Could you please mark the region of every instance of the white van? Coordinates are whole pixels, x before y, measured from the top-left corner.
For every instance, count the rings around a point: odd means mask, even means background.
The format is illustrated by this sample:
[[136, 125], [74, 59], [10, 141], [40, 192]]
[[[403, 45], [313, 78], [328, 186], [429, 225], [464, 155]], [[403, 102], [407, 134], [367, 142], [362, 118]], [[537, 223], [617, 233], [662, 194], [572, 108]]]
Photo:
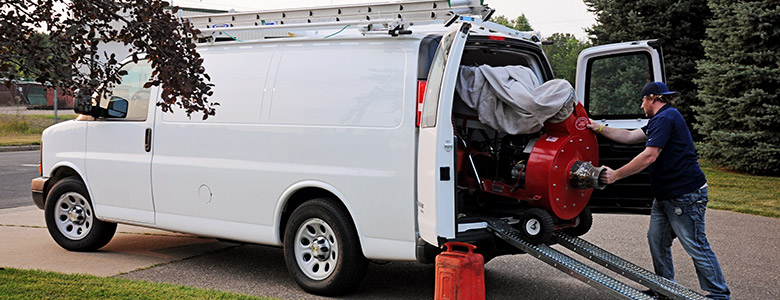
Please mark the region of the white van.
[[[485, 65], [496, 66], [521, 65], [532, 69], [540, 84], [554, 77], [537, 38], [504, 28], [503, 33], [488, 29], [498, 26], [464, 19], [445, 27], [443, 23], [409, 26], [405, 35], [371, 34], [350, 29], [333, 35], [202, 43], [198, 47], [215, 87], [212, 100], [220, 103], [216, 115], [205, 120], [186, 117], [183, 112], [163, 113], [156, 105], [161, 89], [142, 87], [152, 72], [148, 62], [128, 63], [123, 67], [128, 71], [99, 118], [64, 122], [46, 129], [42, 137], [42, 177], [32, 180], [34, 204], [45, 211], [47, 225], [54, 240], [66, 249], [77, 251], [96, 250], [109, 242], [118, 223], [149, 227], [241, 242], [283, 247], [289, 271], [302, 288], [316, 294], [336, 294], [345, 292], [361, 280], [369, 260], [429, 262], [445, 241], [463, 241], [478, 245], [478, 250], [488, 257], [519, 252], [493, 238], [475, 216], [514, 217], [523, 203], [486, 200], [457, 185], [455, 152], [460, 145], [453, 137], [453, 107], [460, 105], [455, 89], [459, 66]], [[610, 95], [605, 89], [627, 87], [636, 92], [646, 82], [664, 80], [660, 47], [651, 40], [590, 48], [579, 55], [576, 96], [590, 114], [612, 126], [635, 128], [642, 126], [638, 95]], [[633, 193], [624, 197], [603, 197], [602, 207], [648, 207], [649, 194]], [[507, 135], [487, 129], [485, 141]], [[621, 162], [602, 156], [601, 161], [615, 165]], [[615, 117], [633, 119], [612, 122]], [[643, 204], [627, 205], [631, 199]]]

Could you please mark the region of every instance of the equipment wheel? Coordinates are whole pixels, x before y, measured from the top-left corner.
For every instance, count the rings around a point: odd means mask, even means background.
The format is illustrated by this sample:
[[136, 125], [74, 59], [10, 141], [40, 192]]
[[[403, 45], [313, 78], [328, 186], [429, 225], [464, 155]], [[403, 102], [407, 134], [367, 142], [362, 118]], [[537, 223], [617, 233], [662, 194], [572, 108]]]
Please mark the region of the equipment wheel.
[[65, 249], [73, 251], [94, 251], [106, 245], [116, 232], [116, 224], [98, 220], [94, 213], [93, 207], [86, 188], [84, 184], [76, 178], [70, 177], [57, 181], [48, 194], [45, 205], [45, 219], [48, 230], [55, 242]]
[[331, 296], [343, 294], [356, 287], [364, 277], [368, 263], [367, 259], [363, 256], [358, 237], [351, 218], [344, 210], [329, 199], [321, 198], [308, 201], [293, 211], [286, 226], [284, 237], [284, 255], [288, 270], [295, 281], [306, 291], [314, 294]]
[[564, 233], [573, 236], [581, 236], [588, 232], [591, 229], [593, 221], [592, 213], [589, 208], [585, 208], [575, 219], [575, 225], [572, 227], [566, 228], [562, 230]]
[[520, 230], [525, 238], [525, 240], [535, 245], [543, 243], [552, 243], [552, 237], [555, 226], [552, 218], [549, 213], [548, 213], [542, 209], [536, 208], [529, 209], [522, 215], [520, 223], [518, 225]]

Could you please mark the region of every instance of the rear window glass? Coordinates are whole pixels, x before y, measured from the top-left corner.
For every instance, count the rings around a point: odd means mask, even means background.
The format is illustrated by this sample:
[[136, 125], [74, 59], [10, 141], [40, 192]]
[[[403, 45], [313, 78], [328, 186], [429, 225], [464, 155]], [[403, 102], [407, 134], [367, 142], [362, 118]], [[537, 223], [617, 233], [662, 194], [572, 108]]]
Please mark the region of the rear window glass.
[[587, 91], [586, 107], [590, 116], [594, 118], [635, 118], [644, 117], [644, 113], [640, 106], [641, 102], [640, 94], [643, 86], [652, 81], [653, 75], [651, 56], [645, 52], [637, 52], [606, 57], [593, 60], [588, 67], [589, 77], [586, 87]]

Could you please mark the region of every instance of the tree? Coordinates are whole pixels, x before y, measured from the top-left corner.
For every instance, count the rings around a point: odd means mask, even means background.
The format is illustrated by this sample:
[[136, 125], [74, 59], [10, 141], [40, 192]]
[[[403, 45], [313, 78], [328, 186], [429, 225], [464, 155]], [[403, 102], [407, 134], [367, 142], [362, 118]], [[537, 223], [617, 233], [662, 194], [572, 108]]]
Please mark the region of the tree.
[[698, 130], [706, 135], [705, 141], [699, 145], [701, 155], [720, 165], [736, 170], [757, 174], [780, 175], [780, 78], [780, 32], [780, 10], [775, 0], [733, 2], [728, 0], [710, 0], [710, 7], [715, 14], [707, 30], [707, 37], [704, 43], [706, 58], [698, 62], [698, 68], [702, 75], [696, 82], [699, 86], [702, 105], [695, 110], [701, 114]]
[[[597, 24], [586, 31], [592, 36], [592, 42], [597, 45], [627, 41], [647, 39], [658, 39], [663, 48], [668, 83], [671, 88], [681, 93], [676, 105], [691, 127], [696, 121], [692, 107], [701, 104], [696, 96], [697, 90], [693, 80], [700, 76], [696, 67], [696, 61], [704, 58], [704, 51], [701, 42], [705, 37], [706, 22], [712, 15], [705, 0], [585, 0], [586, 5], [596, 16]], [[637, 91], [643, 86], [636, 86]]]
[[492, 22], [499, 24], [521, 31], [533, 31], [533, 29], [525, 15], [521, 14], [520, 16], [515, 19], [511, 20], [507, 19], [505, 16], [501, 15], [493, 18]]
[[577, 58], [581, 51], [591, 46], [590, 42], [578, 40], [574, 35], [568, 33], [555, 33], [546, 39], [542, 46], [555, 75], [557, 78], [566, 79], [574, 86], [575, 82]]
[[110, 95], [111, 88], [121, 81], [121, 77], [125, 72], [120, 69], [119, 61], [128, 53], [98, 53], [100, 43], [119, 42], [129, 47], [129, 56], [136, 62], [140, 59], [148, 59], [155, 71], [146, 86], [162, 86], [161, 100], [157, 104], [165, 111], [170, 111], [174, 105], [184, 109], [188, 116], [195, 112], [202, 112], [204, 119], [215, 113], [215, 104], [208, 101], [212, 84], [206, 83], [209, 78], [202, 65], [203, 60], [197, 52], [191, 38], [200, 32], [185, 20], [180, 21], [173, 15], [178, 8], [167, 9], [169, 3], [152, 0], [109, 0], [101, 1], [79, 0], [54, 0], [44, 1], [22, 0], [5, 0], [0, 5], [0, 78], [7, 82], [21, 76], [32, 77], [39, 82], [47, 82], [56, 87], [71, 91], [79, 90], [84, 95], [97, 94], [99, 99]]

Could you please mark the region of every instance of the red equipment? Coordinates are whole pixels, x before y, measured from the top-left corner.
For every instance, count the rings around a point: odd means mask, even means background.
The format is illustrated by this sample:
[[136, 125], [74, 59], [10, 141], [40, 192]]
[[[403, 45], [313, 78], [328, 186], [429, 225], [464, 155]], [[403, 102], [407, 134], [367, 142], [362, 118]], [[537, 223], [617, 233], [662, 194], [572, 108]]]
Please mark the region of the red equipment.
[[[479, 164], [481, 157], [509, 156], [503, 153], [495, 155], [480, 149], [467, 148], [458, 153], [459, 171], [462, 175], [462, 181], [469, 187], [493, 194], [512, 198], [527, 202], [532, 207], [541, 208], [562, 220], [570, 220], [576, 217], [586, 206], [594, 187], [600, 189], [605, 187], [597, 181], [601, 170], [592, 166], [598, 165], [598, 146], [595, 134], [586, 127], [590, 122], [583, 106], [577, 103], [572, 114], [560, 123], [544, 122], [545, 133], [536, 140], [532, 140], [526, 145], [521, 142], [519, 149], [533, 147], [523, 160], [522, 155], [514, 154], [512, 175], [512, 179], [507, 179], [508, 175], [492, 177], [479, 177], [476, 170], [481, 166], [474, 166], [473, 171], [462, 166], [466, 164], [465, 156]], [[503, 164], [508, 164], [505, 160]]]
[[582, 176], [576, 176], [577, 170], [587, 163], [591, 166], [598, 166], [598, 144], [594, 133], [585, 126], [590, 122], [583, 106], [577, 102], [574, 112], [565, 121], [558, 123], [545, 122], [544, 126], [546, 133], [541, 136], [534, 146], [527, 165], [527, 186], [526, 193], [534, 199], [540, 199], [531, 202], [532, 206], [539, 207], [566, 221], [575, 218], [585, 207], [593, 191], [591, 187], [604, 188], [598, 181], [598, 174], [590, 181]]
[[[435, 300], [476, 299], [485, 299], [484, 270], [484, 260], [482, 255], [473, 252], [476, 246], [470, 244], [458, 242], [449, 242], [445, 243], [447, 250], [436, 257], [436, 269]], [[455, 246], [468, 248], [467, 252], [452, 250]]]
[[[594, 188], [602, 189], [606, 186], [599, 182], [599, 176], [604, 169], [595, 167], [598, 163], [598, 145], [595, 134], [586, 127], [591, 122], [581, 103], [577, 102], [571, 115], [560, 123], [544, 122], [544, 134], [512, 135], [495, 133], [469, 126], [469, 117], [456, 116], [455, 123], [462, 122], [458, 129], [459, 138], [463, 140], [464, 147], [458, 149], [458, 185], [472, 191], [465, 197], [477, 197], [477, 203], [486, 203], [485, 199], [492, 199], [493, 203], [521, 202], [526, 209], [520, 215], [520, 225], [528, 241], [533, 243], [548, 242], [554, 230], [575, 227], [581, 224], [585, 227], [570, 230], [573, 235], [584, 234], [590, 227], [590, 211], [585, 209]], [[491, 209], [510, 208], [496, 204]], [[483, 210], [492, 206], [486, 204], [481, 204]]]

